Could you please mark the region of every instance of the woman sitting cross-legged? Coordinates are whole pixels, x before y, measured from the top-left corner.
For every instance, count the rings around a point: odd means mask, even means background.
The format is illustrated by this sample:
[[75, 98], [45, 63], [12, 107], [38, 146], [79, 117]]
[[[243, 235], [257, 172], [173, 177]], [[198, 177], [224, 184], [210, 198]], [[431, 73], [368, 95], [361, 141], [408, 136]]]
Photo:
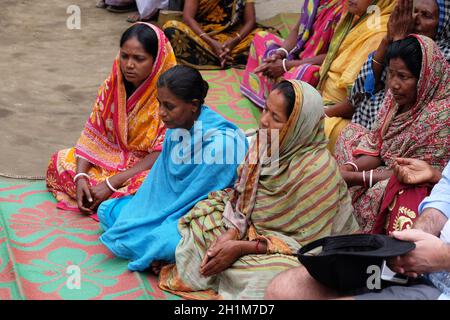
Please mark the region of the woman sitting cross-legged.
[[387, 53], [388, 69], [388, 91], [382, 108], [378, 114], [374, 128], [370, 131], [357, 124], [350, 124], [341, 134], [336, 145], [336, 156], [345, 180], [351, 189], [355, 214], [364, 232], [371, 232], [380, 210], [381, 203], [388, 183], [392, 175], [392, 168], [397, 158], [413, 158], [425, 161], [441, 171], [450, 159], [448, 148], [450, 144], [450, 71], [449, 66], [437, 45], [429, 37], [412, 35], [405, 39], [394, 42], [389, 46]]
[[237, 166], [242, 162], [248, 145], [245, 136], [241, 130], [218, 114], [203, 105], [209, 87], [198, 71], [186, 66], [177, 66], [162, 74], [158, 81], [159, 115], [168, 129], [165, 138], [161, 154], [144, 182], [135, 195], [103, 202], [98, 209], [98, 216], [102, 227], [105, 231], [100, 238], [101, 242], [118, 257], [131, 260], [127, 268], [133, 271], [142, 271], [152, 266], [154, 272], [158, 273], [161, 263], [175, 262], [175, 249], [181, 238], [177, 228], [178, 222], [197, 202], [207, 198], [208, 193], [232, 186], [236, 179]]
[[232, 66], [244, 68], [247, 61], [249, 48], [256, 30], [256, 21], [254, 1], [248, 0], [185, 0], [183, 12], [183, 22], [175, 21], [169, 21], [162, 27], [173, 45], [178, 62], [202, 69], [218, 69]]
[[93, 213], [101, 202], [111, 198], [116, 198], [135, 193], [160, 154], [165, 132], [165, 127], [158, 114], [158, 102], [156, 98], [156, 82], [161, 74], [176, 64], [175, 58], [171, 45], [161, 30], [150, 24], [138, 23], [129, 28], [122, 36], [120, 43], [120, 51], [114, 62], [111, 74], [100, 88], [93, 110], [75, 147], [58, 151], [51, 158], [47, 172], [47, 186], [56, 198], [60, 209]]
[[[285, 81], [278, 84], [268, 97], [261, 119], [259, 133], [251, 147], [244, 164], [240, 167], [235, 188], [211, 193], [206, 200], [200, 202], [180, 220], [179, 228], [182, 238], [176, 250], [176, 265], [166, 266], [161, 271], [160, 288], [187, 298], [195, 299], [214, 298], [237, 299], [262, 299], [268, 282], [280, 272], [299, 265], [296, 255], [297, 250], [304, 244], [328, 235], [353, 233], [358, 231], [358, 225], [353, 216], [350, 197], [346, 186], [340, 174], [335, 161], [327, 149], [327, 140], [324, 134], [322, 100], [320, 94], [308, 83], [297, 81]], [[262, 133], [269, 129], [267, 140]]]
[[266, 31], [257, 32], [250, 48], [249, 57], [241, 85], [241, 92], [258, 106], [263, 109], [267, 97], [273, 85], [282, 80], [292, 79], [305, 81], [315, 87], [319, 81], [319, 69], [325, 57], [336, 27], [345, 8], [344, 4], [345, 0], [306, 0], [302, 5], [302, 12], [297, 23], [292, 29], [289, 35], [284, 41], [276, 35]]

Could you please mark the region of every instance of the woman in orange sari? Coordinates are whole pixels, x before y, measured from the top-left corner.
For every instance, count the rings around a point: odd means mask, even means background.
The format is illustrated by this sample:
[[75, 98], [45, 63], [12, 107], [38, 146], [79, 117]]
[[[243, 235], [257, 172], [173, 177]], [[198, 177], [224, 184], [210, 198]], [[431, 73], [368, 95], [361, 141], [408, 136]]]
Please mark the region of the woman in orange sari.
[[159, 75], [176, 64], [175, 57], [170, 43], [161, 30], [151, 24], [139, 23], [131, 27], [122, 35], [119, 54], [113, 63], [112, 72], [100, 88], [93, 110], [75, 147], [58, 151], [51, 158], [47, 172], [47, 187], [56, 197], [59, 209], [93, 213], [102, 201], [135, 193], [141, 184], [160, 153], [165, 132], [165, 128], [158, 114], [159, 104], [156, 97], [156, 85]]

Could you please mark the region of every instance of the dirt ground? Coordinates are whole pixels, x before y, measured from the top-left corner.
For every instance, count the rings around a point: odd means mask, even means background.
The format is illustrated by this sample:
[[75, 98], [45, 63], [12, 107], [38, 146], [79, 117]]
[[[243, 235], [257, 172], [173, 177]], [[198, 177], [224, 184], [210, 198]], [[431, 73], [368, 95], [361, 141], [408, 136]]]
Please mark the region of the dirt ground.
[[[73, 146], [79, 136], [91, 109], [98, 87], [109, 73], [114, 58], [117, 53], [120, 35], [130, 24], [125, 21], [128, 14], [114, 14], [102, 9], [95, 8], [95, 0], [2, 0], [2, 9], [0, 15], [0, 173], [19, 175], [44, 175], [49, 158], [56, 150]], [[267, 18], [281, 8], [279, 1], [258, 0], [258, 17]], [[80, 8], [81, 29], [69, 30], [66, 24], [71, 15], [66, 12], [69, 5], [76, 5]], [[282, 11], [291, 11], [299, 7], [299, 1], [283, 1]]]

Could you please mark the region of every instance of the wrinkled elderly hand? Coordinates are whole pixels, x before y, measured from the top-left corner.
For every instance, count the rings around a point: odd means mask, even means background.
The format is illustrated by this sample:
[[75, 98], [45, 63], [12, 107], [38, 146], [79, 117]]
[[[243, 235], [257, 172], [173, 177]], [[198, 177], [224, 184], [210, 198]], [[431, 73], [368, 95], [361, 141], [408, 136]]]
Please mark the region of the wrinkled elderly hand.
[[399, 0], [398, 3], [390, 17], [388, 22], [388, 26], [387, 36], [390, 41], [396, 41], [401, 40], [405, 38], [414, 31], [413, 7], [414, 8], [413, 0]]
[[446, 244], [440, 239], [435, 236], [420, 230], [414, 229], [408, 229], [410, 230], [396, 231], [391, 234], [397, 239], [407, 241], [415, 242], [416, 248], [405, 255], [393, 258], [388, 261], [388, 266], [395, 272], [403, 274], [412, 277], [417, 277], [421, 274], [446, 270], [450, 267], [450, 252], [449, 245]]

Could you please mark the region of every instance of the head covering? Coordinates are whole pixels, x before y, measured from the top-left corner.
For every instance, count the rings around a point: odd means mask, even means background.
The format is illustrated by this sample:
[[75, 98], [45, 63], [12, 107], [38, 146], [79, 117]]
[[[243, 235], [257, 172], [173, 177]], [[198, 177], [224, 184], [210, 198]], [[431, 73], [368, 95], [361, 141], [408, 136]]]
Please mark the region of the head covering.
[[[409, 252], [415, 248], [415, 243], [402, 241], [383, 235], [368, 235], [358, 234], [356, 235], [347, 235], [323, 238], [308, 244], [299, 250], [298, 255], [299, 260], [305, 267], [313, 278], [319, 282], [329, 287], [342, 291], [352, 290], [362, 288], [367, 286], [367, 281], [372, 274], [368, 272], [370, 266], [377, 266], [381, 268], [383, 260], [387, 258], [403, 255]], [[316, 255], [307, 254], [318, 247], [322, 247], [322, 251]]]
[[439, 22], [437, 34], [435, 39], [438, 46], [442, 52], [446, 60], [450, 62], [450, 1], [446, 0], [436, 0], [439, 10]]
[[92, 112], [76, 145], [76, 155], [85, 159], [93, 164], [109, 170], [121, 170], [126, 169], [129, 163], [136, 154], [154, 151], [160, 151], [163, 139], [159, 139], [164, 126], [158, 115], [159, 104], [156, 99], [157, 89], [156, 83], [161, 74], [176, 64], [174, 53], [170, 43], [162, 30], [149, 23], [142, 23], [155, 31], [158, 39], [158, 54], [154, 60], [153, 69], [150, 75], [131, 96], [127, 98], [124, 79], [120, 66], [120, 58], [119, 54], [114, 61], [111, 74], [100, 89]]
[[[279, 145], [278, 156], [272, 151], [271, 157], [257, 156], [266, 146], [256, 140], [251, 148], [244, 164], [240, 169], [238, 181], [235, 186], [234, 198], [225, 206], [224, 220], [229, 226], [233, 226], [239, 230], [241, 237], [248, 235], [250, 240], [262, 238], [268, 243], [268, 251], [289, 254], [303, 242], [325, 235], [354, 232], [358, 227], [353, 217], [349, 195], [345, 183], [338, 172], [337, 166], [327, 149], [327, 140], [324, 133], [324, 116], [321, 95], [311, 86], [305, 82], [290, 80], [295, 92], [295, 104], [289, 119], [279, 134]], [[268, 167], [274, 163], [278, 164], [274, 170]]]
[[382, 107], [379, 113], [374, 127], [370, 133], [362, 137], [360, 144], [353, 152], [353, 156], [364, 155], [380, 156], [389, 168], [397, 157], [419, 158], [436, 167], [444, 168], [449, 159], [450, 131], [450, 68], [442, 53], [434, 41], [426, 36], [412, 35], [418, 40], [422, 49], [423, 57], [420, 78], [417, 85], [417, 100], [415, 105], [407, 112], [397, 115], [399, 107], [394, 98], [392, 92], [388, 90]]

